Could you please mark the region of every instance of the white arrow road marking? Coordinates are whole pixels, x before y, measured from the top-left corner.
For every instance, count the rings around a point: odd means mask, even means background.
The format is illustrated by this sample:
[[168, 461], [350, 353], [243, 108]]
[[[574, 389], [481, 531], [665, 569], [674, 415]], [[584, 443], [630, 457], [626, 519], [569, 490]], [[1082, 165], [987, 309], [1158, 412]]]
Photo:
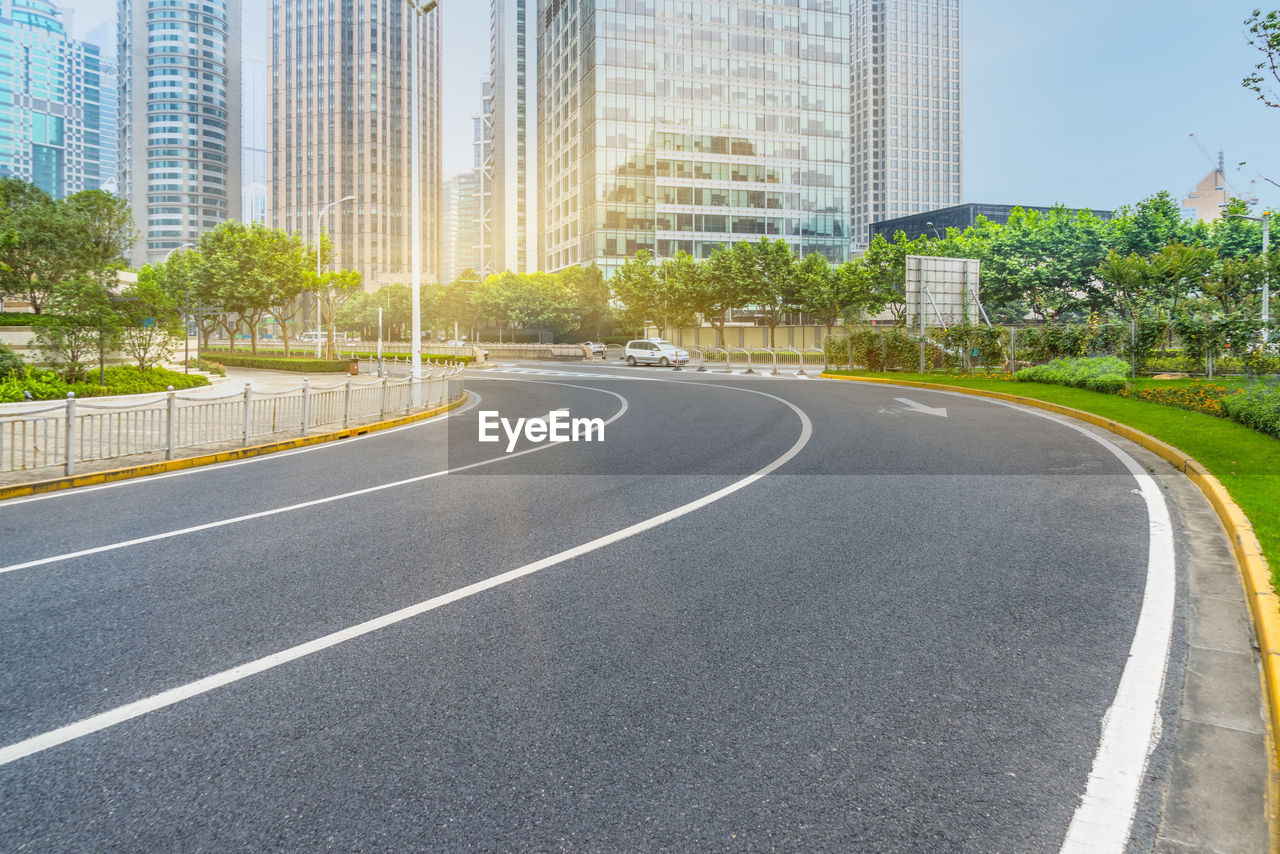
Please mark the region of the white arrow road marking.
[[895, 398], [896, 401], [906, 405], [916, 412], [943, 417], [947, 417], [947, 412], [946, 408], [937, 408], [929, 407], [915, 401], [905, 398]]

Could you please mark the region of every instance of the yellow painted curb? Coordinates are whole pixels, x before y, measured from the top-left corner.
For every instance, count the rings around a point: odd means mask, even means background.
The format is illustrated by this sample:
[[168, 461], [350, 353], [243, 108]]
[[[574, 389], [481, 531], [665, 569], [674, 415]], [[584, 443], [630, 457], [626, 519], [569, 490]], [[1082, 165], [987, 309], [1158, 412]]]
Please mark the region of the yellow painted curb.
[[1251, 524], [1242, 510], [1233, 502], [1224, 486], [1198, 462], [1177, 448], [1124, 424], [1091, 413], [1036, 399], [999, 392], [909, 380], [835, 375], [823, 372], [822, 378], [940, 390], [1003, 400], [1063, 414], [1104, 428], [1136, 443], [1159, 456], [1187, 475], [1209, 500], [1230, 538], [1250, 609], [1261, 658], [1264, 695], [1267, 701], [1267, 737], [1270, 761], [1268, 814], [1272, 852], [1280, 852], [1280, 759], [1276, 737], [1280, 730], [1280, 599], [1272, 585], [1270, 571]]
[[465, 396], [455, 402], [411, 415], [330, 432], [207, 454], [80, 475], [76, 475], [0, 488], [0, 500], [52, 492], [76, 487], [100, 484], [209, 465], [340, 440], [405, 425], [430, 418], [458, 407], [466, 400]]

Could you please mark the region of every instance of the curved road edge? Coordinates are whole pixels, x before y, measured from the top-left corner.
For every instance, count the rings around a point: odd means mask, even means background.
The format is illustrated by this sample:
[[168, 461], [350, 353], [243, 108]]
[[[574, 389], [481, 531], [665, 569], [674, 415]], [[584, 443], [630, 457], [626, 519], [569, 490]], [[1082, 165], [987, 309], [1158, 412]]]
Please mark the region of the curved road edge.
[[1270, 570], [1252, 526], [1244, 512], [1236, 505], [1223, 485], [1204, 466], [1181, 450], [1120, 422], [1088, 412], [1032, 398], [992, 391], [916, 381], [835, 375], [824, 372], [820, 378], [928, 389], [991, 398], [1054, 412], [1095, 425], [1132, 441], [1160, 457], [1187, 476], [1209, 501], [1229, 537], [1244, 588], [1262, 663], [1263, 693], [1267, 705], [1268, 783], [1267, 817], [1271, 852], [1280, 852], [1280, 748], [1276, 737], [1280, 730], [1280, 599], [1271, 582]]
[[152, 463], [142, 464], [115, 469], [0, 487], [0, 500], [43, 494], [77, 487], [90, 486], [244, 459], [314, 445], [338, 441], [407, 425], [435, 417], [462, 406], [470, 398], [465, 394], [456, 401], [405, 416], [306, 436]]

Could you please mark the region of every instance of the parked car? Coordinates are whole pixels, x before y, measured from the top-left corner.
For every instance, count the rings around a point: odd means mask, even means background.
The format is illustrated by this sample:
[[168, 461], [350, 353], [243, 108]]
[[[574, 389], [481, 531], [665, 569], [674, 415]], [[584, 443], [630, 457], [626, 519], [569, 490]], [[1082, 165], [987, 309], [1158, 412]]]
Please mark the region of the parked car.
[[624, 351], [624, 358], [628, 365], [634, 366], [641, 363], [665, 366], [688, 363], [689, 357], [688, 352], [662, 339], [628, 341]]
[[604, 357], [607, 352], [607, 347], [605, 344], [595, 342], [588, 341], [583, 342], [583, 346], [587, 347], [590, 353], [594, 356]]

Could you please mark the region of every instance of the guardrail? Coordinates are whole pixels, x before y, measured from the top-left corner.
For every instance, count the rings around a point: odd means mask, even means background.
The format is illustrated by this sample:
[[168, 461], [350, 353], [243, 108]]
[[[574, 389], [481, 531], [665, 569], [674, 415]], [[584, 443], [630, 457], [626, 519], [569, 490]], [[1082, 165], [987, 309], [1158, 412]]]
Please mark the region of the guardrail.
[[179, 448], [235, 442], [248, 445], [251, 439], [280, 432], [307, 432], [314, 428], [335, 425], [349, 426], [352, 420], [433, 407], [462, 398], [462, 366], [452, 363], [425, 366], [423, 380], [383, 378], [380, 382], [353, 384], [350, 377], [335, 385], [314, 385], [306, 378], [295, 388], [267, 392], [255, 391], [248, 382], [242, 390], [215, 397], [183, 395], [173, 390], [125, 401], [78, 399], [70, 392], [66, 400], [41, 404], [0, 407], [0, 473], [62, 464], [66, 476], [74, 475], [77, 463], [109, 459], [137, 454], [163, 452], [169, 460]]

